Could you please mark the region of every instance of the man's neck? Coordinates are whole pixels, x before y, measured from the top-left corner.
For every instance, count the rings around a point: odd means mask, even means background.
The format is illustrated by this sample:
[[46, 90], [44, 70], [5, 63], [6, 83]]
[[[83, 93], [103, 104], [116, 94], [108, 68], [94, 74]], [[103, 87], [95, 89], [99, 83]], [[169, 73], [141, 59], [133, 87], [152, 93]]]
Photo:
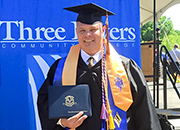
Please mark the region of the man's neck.
[[81, 56], [83, 60], [86, 64], [88, 64], [87, 61], [89, 58], [89, 57], [93, 57], [95, 61], [95, 63], [99, 62], [100, 61], [102, 56], [101, 51], [97, 52], [95, 55], [91, 56], [86, 53], [86, 52], [81, 49], [81, 53], [80, 51], [81, 55]]

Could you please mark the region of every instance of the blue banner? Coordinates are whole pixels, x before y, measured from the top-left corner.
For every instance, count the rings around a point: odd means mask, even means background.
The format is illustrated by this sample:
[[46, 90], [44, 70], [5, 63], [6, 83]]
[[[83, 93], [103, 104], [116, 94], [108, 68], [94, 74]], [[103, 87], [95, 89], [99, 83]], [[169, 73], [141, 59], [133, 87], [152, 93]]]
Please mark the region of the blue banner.
[[77, 14], [62, 9], [62, 8], [93, 2], [115, 13], [115, 16], [109, 16], [109, 29], [110, 41], [117, 51], [120, 54], [133, 59], [141, 66], [140, 37], [140, 23], [139, 4], [139, 0], [115, 0], [111, 1], [95, 0], [68, 0], [68, 2], [63, 0], [20, 0], [1, 0], [0, 3], [0, 130], [41, 130], [41, 128], [36, 104], [37, 100], [37, 93], [46, 77], [48, 70], [56, 59], [66, 56], [71, 46], [72, 46], [78, 43], [77, 36], [75, 31], [76, 25], [75, 21], [76, 21]]

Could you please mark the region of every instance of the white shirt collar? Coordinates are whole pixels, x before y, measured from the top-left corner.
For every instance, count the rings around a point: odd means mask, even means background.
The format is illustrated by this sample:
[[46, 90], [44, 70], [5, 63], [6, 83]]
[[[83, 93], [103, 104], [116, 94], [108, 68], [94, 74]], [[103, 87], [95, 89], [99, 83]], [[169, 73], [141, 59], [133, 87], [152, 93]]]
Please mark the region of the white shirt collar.
[[88, 57], [93, 57], [94, 58], [94, 62], [93, 60], [94, 64], [95, 64], [101, 60], [101, 54], [102, 56], [101, 51], [97, 52], [95, 55], [91, 56], [89, 55], [81, 49], [81, 56], [84, 62], [88, 65], [89, 63], [86, 61], [90, 58]]

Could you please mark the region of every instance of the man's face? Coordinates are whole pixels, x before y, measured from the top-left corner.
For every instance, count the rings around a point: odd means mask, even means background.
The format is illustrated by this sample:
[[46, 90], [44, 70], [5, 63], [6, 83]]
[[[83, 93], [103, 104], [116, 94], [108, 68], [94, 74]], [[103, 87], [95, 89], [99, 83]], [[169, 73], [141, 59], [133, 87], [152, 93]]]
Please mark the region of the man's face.
[[82, 23], [81, 22], [77, 22], [77, 26], [76, 30], [78, 38], [79, 44], [82, 50], [83, 49], [87, 54], [92, 55], [93, 55], [100, 51], [103, 43], [103, 38], [105, 30], [105, 28], [103, 27], [101, 22], [97, 22], [91, 25]]

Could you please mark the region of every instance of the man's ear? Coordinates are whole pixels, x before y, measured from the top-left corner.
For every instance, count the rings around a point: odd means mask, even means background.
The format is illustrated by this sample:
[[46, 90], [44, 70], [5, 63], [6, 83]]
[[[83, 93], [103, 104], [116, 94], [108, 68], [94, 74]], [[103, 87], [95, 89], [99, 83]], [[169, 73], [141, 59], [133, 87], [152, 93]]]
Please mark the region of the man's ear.
[[75, 28], [76, 33], [77, 35], [77, 28]]
[[103, 32], [105, 32], [106, 26], [104, 24], [102, 28], [103, 30]]

